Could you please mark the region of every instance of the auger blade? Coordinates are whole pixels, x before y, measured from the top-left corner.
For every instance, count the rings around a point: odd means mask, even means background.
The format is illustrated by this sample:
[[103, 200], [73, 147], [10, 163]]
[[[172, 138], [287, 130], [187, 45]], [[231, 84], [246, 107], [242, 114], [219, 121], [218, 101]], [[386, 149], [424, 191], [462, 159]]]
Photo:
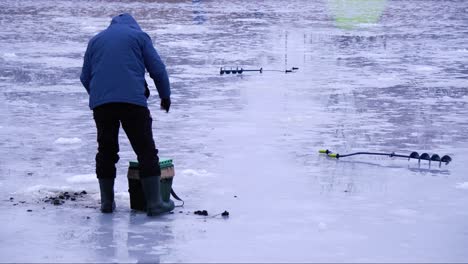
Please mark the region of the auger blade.
[[412, 152], [409, 156], [408, 160], [412, 159], [411, 158], [415, 159], [419, 159], [420, 156], [419, 156], [418, 152]]
[[430, 155], [428, 153], [424, 153], [418, 158], [421, 160], [430, 160]]
[[441, 162], [445, 162], [447, 164], [451, 162], [452, 160], [450, 156], [446, 155], [445, 155], [441, 158]]
[[434, 154], [433, 154], [430, 159], [432, 161], [441, 161], [440, 157], [438, 156], [440, 155]]

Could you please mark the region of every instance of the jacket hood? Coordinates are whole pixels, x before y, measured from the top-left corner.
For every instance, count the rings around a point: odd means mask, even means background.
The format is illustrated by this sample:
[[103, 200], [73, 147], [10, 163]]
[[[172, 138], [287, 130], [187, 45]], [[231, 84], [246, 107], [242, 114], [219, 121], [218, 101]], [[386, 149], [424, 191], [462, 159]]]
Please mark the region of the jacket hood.
[[141, 30], [140, 26], [139, 25], [136, 21], [131, 15], [127, 13], [123, 13], [114, 17], [113, 18], [111, 22], [111, 26], [117, 24], [122, 25], [126, 25], [134, 29]]

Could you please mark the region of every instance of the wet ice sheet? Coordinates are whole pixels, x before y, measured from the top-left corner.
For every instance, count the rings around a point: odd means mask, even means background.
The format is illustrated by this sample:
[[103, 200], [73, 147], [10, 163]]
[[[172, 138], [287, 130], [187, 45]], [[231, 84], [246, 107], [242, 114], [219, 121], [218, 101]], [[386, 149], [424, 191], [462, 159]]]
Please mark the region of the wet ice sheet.
[[[467, 261], [468, 231], [466, 205], [468, 201], [466, 159], [467, 73], [466, 18], [467, 4], [463, 1], [365, 1], [372, 18], [384, 2], [385, 7], [378, 21], [344, 20], [336, 16], [353, 17], [354, 11], [341, 10], [338, 1], [289, 1], [287, 6], [277, 1], [257, 3], [249, 1], [135, 2], [110, 3], [106, 2], [3, 1], [0, 5], [0, 155], [0, 191], [4, 194], [0, 206], [0, 260], [8, 262], [158, 262], [300, 262], [322, 261], [337, 262], [415, 261], [422, 262]], [[154, 131], [161, 156], [173, 158], [176, 166], [175, 190], [186, 200], [185, 207], [176, 209], [174, 214], [151, 220], [144, 215], [130, 212], [126, 176], [127, 161], [136, 159], [126, 139], [121, 133], [121, 148], [116, 187], [117, 214], [109, 216], [100, 214], [97, 209], [99, 198], [97, 182], [93, 180], [96, 135], [91, 113], [87, 107], [87, 96], [78, 79], [86, 43], [91, 36], [108, 25], [111, 16], [123, 11], [131, 12], [153, 39], [167, 65], [173, 85], [173, 106], [170, 114], [160, 113], [155, 95], [149, 100], [154, 119]], [[366, 150], [407, 154], [413, 151], [452, 155], [453, 164], [440, 167], [397, 159], [368, 157], [330, 160], [315, 153], [323, 147], [342, 153]], [[287, 75], [271, 72], [246, 74], [242, 77], [218, 74], [219, 67], [232, 65], [246, 68], [283, 69], [294, 66], [301, 68], [297, 73]], [[74, 192], [86, 189], [88, 193], [82, 200], [55, 206], [41, 202], [42, 197], [66, 191]], [[209, 218], [193, 215], [193, 210], [209, 210]], [[229, 220], [215, 215], [225, 210], [230, 212]], [[339, 21], [354, 22], [344, 26]]]

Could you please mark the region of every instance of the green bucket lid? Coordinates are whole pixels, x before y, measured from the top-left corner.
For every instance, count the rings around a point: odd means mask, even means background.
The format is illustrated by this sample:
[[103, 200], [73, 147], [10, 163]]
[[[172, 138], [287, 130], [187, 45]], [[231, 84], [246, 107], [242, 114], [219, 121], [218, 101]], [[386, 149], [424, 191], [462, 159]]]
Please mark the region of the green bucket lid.
[[[172, 159], [162, 158], [160, 158], [159, 163], [161, 169], [168, 168], [173, 166]], [[130, 161], [129, 163], [129, 167], [132, 168], [137, 168], [139, 167], [139, 163], [136, 161]]]

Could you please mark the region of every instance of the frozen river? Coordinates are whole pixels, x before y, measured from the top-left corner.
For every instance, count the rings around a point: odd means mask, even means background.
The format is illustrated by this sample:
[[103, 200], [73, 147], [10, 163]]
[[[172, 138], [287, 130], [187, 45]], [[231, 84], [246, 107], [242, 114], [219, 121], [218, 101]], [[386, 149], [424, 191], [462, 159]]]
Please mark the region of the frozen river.
[[[0, 9], [0, 262], [468, 262], [468, 118], [468, 1], [395, 0], [239, 1], [101, 1], [1, 0]], [[96, 133], [92, 114], [87, 105], [88, 96], [78, 80], [88, 39], [110, 24], [111, 17], [122, 12], [130, 12], [150, 36], [167, 66], [172, 84], [173, 104], [169, 114], [160, 111], [154, 83], [148, 78], [153, 94], [149, 101], [154, 120], [153, 129], [161, 156], [173, 158], [176, 171], [173, 188], [187, 202], [171, 214], [152, 219], [130, 210], [126, 173], [128, 164], [135, 156], [123, 132], [116, 187], [118, 212], [103, 216], [96, 207], [99, 203], [98, 185], [94, 175]], [[387, 157], [359, 156], [334, 160], [319, 155], [317, 150], [326, 148], [340, 153], [367, 151], [407, 154], [413, 151], [450, 155], [454, 161], [447, 166]], [[56, 206], [41, 201], [46, 196], [83, 190], [89, 193], [76, 201]], [[281, 70], [299, 67], [298, 72], [285, 74], [279, 71], [251, 72], [241, 75], [219, 75], [219, 68], [224, 66], [248, 69]], [[209, 217], [194, 215], [195, 210], [208, 210]], [[225, 209], [231, 213], [229, 219], [219, 216]]]

